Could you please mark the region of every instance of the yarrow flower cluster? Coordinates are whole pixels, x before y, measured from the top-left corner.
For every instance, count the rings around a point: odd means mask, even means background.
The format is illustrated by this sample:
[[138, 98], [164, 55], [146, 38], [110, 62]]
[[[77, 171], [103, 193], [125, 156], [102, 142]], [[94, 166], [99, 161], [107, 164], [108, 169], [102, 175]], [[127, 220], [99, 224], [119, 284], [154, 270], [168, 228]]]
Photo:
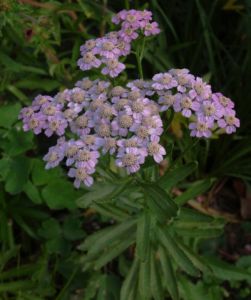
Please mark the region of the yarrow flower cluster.
[[[23, 108], [20, 114], [25, 132], [31, 130], [36, 134], [44, 133], [47, 137], [54, 135], [58, 136], [57, 144], [50, 148], [44, 159], [46, 163], [46, 169], [54, 168], [64, 161], [67, 167], [69, 167], [68, 176], [74, 179], [74, 184], [78, 189], [82, 183], [88, 186], [93, 185], [93, 176], [100, 156], [107, 154], [114, 156], [116, 165], [126, 169], [129, 174], [137, 172], [144, 163], [147, 157], [152, 157], [158, 164], [162, 161], [166, 152], [160, 141], [163, 130], [162, 112], [172, 109], [190, 120], [189, 128], [192, 136], [209, 138], [214, 130], [221, 129], [229, 134], [235, 132], [240, 122], [235, 116], [234, 103], [220, 93], [213, 93], [210, 86], [200, 78], [193, 75], [186, 69], [172, 69], [167, 72], [154, 75], [152, 79], [148, 81], [138, 79], [127, 83], [125, 87], [121, 86], [114, 86], [108, 81], [97, 79], [92, 81], [88, 76], [77, 82], [73, 89], [67, 89], [53, 96], [39, 95], [34, 100], [31, 106]], [[113, 23], [121, 25], [121, 30], [117, 32], [111, 32], [102, 38], [87, 41], [81, 48], [82, 57], [78, 62], [81, 69], [86, 70], [105, 64], [101, 72], [115, 78], [126, 67], [118, 61], [118, 57], [130, 54], [131, 42], [140, 35], [150, 36], [159, 33], [158, 24], [152, 21], [152, 14], [148, 11], [123, 10], [113, 17]]]
[[121, 30], [110, 32], [101, 38], [88, 40], [80, 49], [82, 57], [78, 61], [78, 65], [82, 71], [89, 70], [93, 68], [97, 68], [102, 67], [101, 74], [108, 75], [111, 77], [116, 77], [125, 69], [125, 65], [119, 61], [119, 58], [130, 54], [132, 41], [139, 37], [139, 34], [146, 36], [157, 35], [160, 31], [156, 22], [151, 22], [152, 18], [152, 13], [148, 11], [124, 10], [113, 17], [112, 21], [116, 24], [121, 24]]

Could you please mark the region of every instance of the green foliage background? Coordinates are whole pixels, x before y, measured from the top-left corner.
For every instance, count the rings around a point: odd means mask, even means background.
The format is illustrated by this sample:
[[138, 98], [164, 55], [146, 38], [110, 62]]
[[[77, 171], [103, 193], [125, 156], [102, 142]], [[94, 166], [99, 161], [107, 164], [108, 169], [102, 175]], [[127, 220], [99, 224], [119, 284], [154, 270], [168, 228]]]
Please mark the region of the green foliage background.
[[[86, 75], [95, 77], [95, 72], [85, 74], [76, 67], [80, 45], [89, 38], [102, 35], [106, 31], [114, 28], [110, 21], [111, 14], [125, 8], [146, 8], [153, 11], [154, 19], [159, 22], [162, 32], [149, 46], [143, 60], [146, 77], [173, 67], [188, 67], [192, 73], [209, 80], [215, 90], [220, 90], [235, 101], [241, 126], [236, 135], [217, 138], [208, 143], [202, 141], [194, 146], [192, 141], [184, 135], [173, 149], [174, 156], [168, 158], [174, 161], [177, 150], [186, 151], [183, 160], [190, 171], [182, 169], [185, 178], [191, 174], [190, 181], [166, 181], [164, 185], [177, 186], [187, 190], [177, 201], [181, 204], [207, 190], [216, 181], [226, 177], [240, 178], [249, 186], [251, 179], [250, 140], [251, 119], [250, 86], [251, 64], [251, 0], [239, 1], [215, 0], [211, 1], [193, 0], [109, 1], [105, 0], [49, 1], [34, 1], [0, 0], [0, 150], [0, 299], [36, 300], [47, 299], [77, 299], [119, 300], [122, 281], [129, 271], [133, 255], [131, 249], [108, 264], [94, 256], [94, 262], [87, 263], [82, 251], [87, 252], [93, 241], [90, 234], [126, 218], [125, 212], [108, 203], [85, 208], [94, 200], [116, 195], [116, 190], [111, 191], [107, 185], [83, 195], [84, 191], [77, 191], [66, 177], [62, 167], [46, 172], [41, 158], [55, 141], [36, 137], [29, 133], [23, 133], [20, 123], [17, 119], [20, 108], [29, 104], [37, 94], [52, 94], [67, 87], [72, 87], [77, 80]], [[189, 210], [183, 209], [185, 229], [179, 223], [175, 225], [181, 237], [186, 236], [183, 242], [187, 247], [206, 255], [203, 262], [190, 258], [197, 265], [209, 262], [214, 276], [208, 275], [194, 279], [189, 262], [177, 260], [190, 275], [185, 275], [183, 271], [175, 273], [176, 280], [172, 279], [173, 274], [164, 274], [171, 284], [167, 287], [166, 300], [170, 295], [176, 300], [178, 288], [182, 300], [250, 299], [251, 255], [238, 259], [237, 266], [228, 265], [215, 259], [218, 245], [224, 242], [223, 226], [225, 221], [194, 214]], [[145, 241], [132, 235], [130, 240], [120, 249], [125, 249], [134, 243], [135, 237], [140, 244], [138, 256], [142, 256]], [[205, 230], [192, 237], [188, 234], [195, 229], [191, 224], [191, 218], [199, 217], [198, 227]], [[134, 59], [129, 58], [129, 77], [137, 78], [137, 72]], [[110, 243], [101, 240], [101, 247], [108, 247]], [[162, 299], [153, 287], [155, 299]], [[112, 176], [101, 171], [97, 171], [100, 176]], [[250, 229], [249, 222], [243, 222], [243, 226]], [[128, 227], [135, 235], [136, 227]], [[107, 207], [115, 208], [108, 215]], [[197, 160], [196, 169], [191, 163]], [[94, 263], [94, 270], [87, 266]], [[201, 242], [205, 237], [209, 241]], [[155, 277], [156, 285], [159, 279]]]

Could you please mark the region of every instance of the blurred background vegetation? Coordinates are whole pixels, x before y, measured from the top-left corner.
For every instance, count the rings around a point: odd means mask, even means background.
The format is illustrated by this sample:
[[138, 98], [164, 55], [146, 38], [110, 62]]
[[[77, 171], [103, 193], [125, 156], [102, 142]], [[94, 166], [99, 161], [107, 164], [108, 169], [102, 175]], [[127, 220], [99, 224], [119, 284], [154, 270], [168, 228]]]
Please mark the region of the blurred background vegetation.
[[[236, 103], [237, 113], [241, 121], [241, 127], [235, 135], [216, 138], [207, 143], [202, 141], [186, 153], [186, 161], [199, 161], [199, 171], [193, 176], [200, 178], [209, 176], [217, 179], [205, 203], [194, 208], [204, 211], [206, 205], [212, 215], [219, 214], [225, 215], [229, 222], [220, 238], [210, 240], [202, 245], [201, 251], [214, 255], [251, 271], [251, 226], [249, 221], [251, 217], [251, 83], [251, 0], [161, 0], [137, 1], [79, 0], [47, 1], [25, 0], [0, 0], [0, 207], [0, 299], [36, 300], [47, 299], [97, 299], [118, 300], [121, 278], [128, 268], [124, 257], [116, 264], [96, 273], [81, 272], [76, 263], [79, 256], [76, 246], [90, 233], [109, 224], [111, 220], [101, 217], [92, 210], [81, 211], [74, 202], [81, 195], [65, 177], [63, 169], [45, 171], [41, 158], [54, 141], [23, 133], [17, 117], [21, 107], [30, 103], [37, 94], [54, 94], [59, 90], [73, 86], [76, 81], [84, 76], [96, 77], [94, 72], [84, 73], [77, 68], [76, 62], [79, 56], [79, 47], [89, 38], [103, 35], [107, 31], [115, 28], [110, 21], [111, 14], [124, 8], [147, 9], [152, 11], [155, 20], [159, 22], [162, 32], [149, 46], [144, 57], [144, 69], [149, 79], [154, 73], [164, 71], [170, 68], [189, 68], [193, 74], [201, 76], [212, 84], [213, 88], [222, 92]], [[251, 290], [245, 274], [224, 269], [223, 264], [221, 272], [228, 272], [228, 283], [219, 277], [215, 281], [181, 282], [184, 300], [251, 299]], [[177, 118], [172, 123], [171, 129], [179, 148], [184, 149], [192, 143], [183, 131], [182, 121]], [[129, 77], [137, 78], [134, 58], [129, 58]]]

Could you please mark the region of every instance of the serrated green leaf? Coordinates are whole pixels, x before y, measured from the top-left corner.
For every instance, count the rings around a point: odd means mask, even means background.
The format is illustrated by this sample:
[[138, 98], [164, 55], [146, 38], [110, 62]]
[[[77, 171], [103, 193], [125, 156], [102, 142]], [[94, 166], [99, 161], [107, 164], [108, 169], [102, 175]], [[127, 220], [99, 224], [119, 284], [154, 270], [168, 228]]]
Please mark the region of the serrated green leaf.
[[208, 239], [217, 237], [223, 234], [223, 228], [182, 228], [176, 227], [175, 230], [175, 232], [179, 235], [183, 237], [186, 237], [198, 239]]
[[117, 240], [120, 240], [125, 238], [128, 234], [129, 233], [133, 234], [131, 233], [135, 232], [135, 226], [137, 221], [135, 218], [131, 218], [117, 225], [113, 226], [111, 226], [109, 231], [107, 231], [105, 235], [101, 236], [90, 248], [88, 252], [88, 257], [91, 258], [95, 257], [97, 255], [101, 252], [112, 243]]
[[209, 265], [212, 270], [213, 274], [218, 278], [224, 280], [246, 280], [250, 281], [251, 277], [251, 272], [247, 271], [246, 269], [242, 269], [235, 266], [219, 260], [213, 257], [204, 257], [205, 262]]
[[121, 222], [131, 216], [125, 211], [117, 207], [111, 203], [107, 204], [96, 204], [91, 206], [99, 213], [104, 216], [106, 216], [115, 220]]
[[189, 274], [193, 276], [198, 276], [198, 271], [195, 267], [191, 261], [187, 256], [181, 249], [174, 239], [169, 233], [167, 228], [164, 232], [164, 230], [159, 228], [158, 233], [159, 236], [159, 240], [163, 245], [168, 252], [173, 258], [179, 267], [183, 270]]
[[206, 180], [201, 180], [194, 183], [184, 192], [173, 200], [179, 205], [183, 205], [188, 201], [199, 195], [200, 195], [206, 192], [212, 185], [214, 181], [214, 179], [204, 179]]
[[143, 185], [144, 189], [145, 197], [147, 201], [147, 204], [157, 219], [162, 223], [166, 222], [177, 215], [178, 213], [178, 207], [164, 190], [156, 185]]
[[164, 285], [167, 289], [173, 300], [179, 300], [179, 294], [177, 281], [175, 273], [169, 257], [167, 251], [161, 246], [159, 249], [160, 262], [163, 273], [163, 281]]
[[94, 269], [97, 270], [101, 268], [112, 260], [116, 258], [117, 257], [128, 248], [131, 244], [135, 242], [135, 236], [131, 235], [126, 237], [125, 236], [124, 240], [120, 241], [117, 243], [112, 245], [112, 247], [108, 249], [107, 250], [105, 253], [100, 256], [100, 258], [96, 259], [94, 265]]
[[89, 207], [93, 202], [93, 204], [100, 203], [104, 203], [108, 201], [110, 201], [119, 196], [125, 190], [128, 183], [128, 181], [124, 181], [119, 184], [109, 183], [98, 183], [92, 187], [90, 192], [85, 193], [81, 198], [77, 199], [77, 203], [76, 201], [78, 207], [83, 208]]

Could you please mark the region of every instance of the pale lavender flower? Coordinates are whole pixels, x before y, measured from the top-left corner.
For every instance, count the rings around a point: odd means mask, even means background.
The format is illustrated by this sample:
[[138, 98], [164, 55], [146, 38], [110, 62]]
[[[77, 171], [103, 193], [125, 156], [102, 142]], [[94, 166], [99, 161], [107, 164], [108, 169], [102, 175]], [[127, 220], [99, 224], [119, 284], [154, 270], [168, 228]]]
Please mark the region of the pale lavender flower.
[[218, 120], [218, 125], [220, 128], [224, 128], [227, 134], [231, 134], [235, 132], [236, 132], [236, 128], [240, 127], [240, 120], [235, 116], [235, 112], [233, 110], [233, 112], [223, 116], [225, 117], [223, 118]]
[[32, 130], [35, 134], [40, 134], [44, 128], [46, 123], [46, 119], [44, 115], [39, 112], [38, 113], [34, 113], [30, 118], [23, 119], [23, 130], [26, 131]]
[[160, 145], [158, 139], [155, 139], [152, 141], [147, 145], [148, 155], [152, 156], [154, 160], [158, 163], [159, 163], [163, 160], [163, 156], [166, 155], [166, 152], [163, 146]]
[[84, 70], [89, 70], [93, 68], [97, 68], [100, 67], [101, 63], [101, 61], [90, 51], [84, 54], [82, 58], [79, 59], [77, 63], [81, 70], [86, 71]]
[[120, 31], [119, 34], [121, 39], [126, 43], [130, 43], [134, 40], [138, 38], [138, 33], [134, 31], [134, 30], [130, 28], [126, 28], [126, 29]]
[[39, 95], [33, 100], [32, 105], [33, 109], [36, 111], [40, 109], [42, 105], [46, 104], [47, 103], [53, 102], [54, 100], [54, 98], [50, 96], [43, 95]]
[[192, 113], [192, 111], [198, 111], [200, 107], [200, 103], [191, 99], [188, 95], [184, 94], [180, 94], [176, 96], [178, 97], [177, 98], [173, 105], [175, 112], [181, 112], [181, 114], [187, 118], [191, 117]]
[[94, 127], [94, 125], [93, 121], [89, 118], [88, 117], [87, 113], [81, 115], [75, 119], [75, 120], [70, 123], [70, 127], [72, 132], [78, 134], [79, 137], [84, 136], [90, 133], [92, 127]]
[[99, 149], [103, 146], [104, 142], [104, 138], [102, 138], [95, 134], [90, 134], [82, 137], [83, 144], [85, 148], [91, 150], [95, 150], [95, 151]]
[[177, 82], [173, 77], [171, 74], [167, 73], [159, 73], [153, 76], [153, 82], [152, 87], [157, 90], [164, 90], [162, 89], [168, 90], [173, 88], [177, 86]]
[[91, 80], [87, 77], [86, 77], [81, 80], [76, 82], [75, 86], [80, 88], [86, 91], [87, 91], [92, 88], [92, 87], [95, 82]]
[[200, 101], [206, 100], [210, 98], [212, 94], [211, 87], [211, 86], [204, 82], [203, 82], [202, 78], [196, 77], [192, 84], [192, 88], [189, 92], [189, 96], [193, 99], [195, 99], [195, 98]]
[[77, 188], [79, 188], [82, 182], [83, 183], [88, 187], [91, 186], [93, 183], [93, 179], [90, 175], [94, 173], [96, 171], [93, 169], [87, 169], [84, 167], [83, 167], [76, 168], [70, 168], [68, 174], [69, 177], [74, 178], [75, 178], [74, 182], [74, 186]]
[[107, 58], [108, 59], [114, 59], [120, 56], [120, 51], [117, 46], [118, 42], [118, 40], [105, 37], [100, 39], [99, 39], [97, 43], [97, 48], [96, 53], [103, 57]]
[[57, 134], [58, 136], [62, 136], [65, 132], [66, 127], [67, 129], [68, 124], [66, 120], [61, 116], [49, 116], [47, 119], [45, 130], [45, 135], [48, 137], [52, 136], [53, 134]]
[[118, 48], [120, 52], [119, 55], [122, 56], [126, 56], [130, 54], [131, 50], [131, 46], [130, 42], [126, 42], [122, 39], [120, 37], [118, 41], [117, 48]]
[[172, 108], [177, 99], [177, 94], [175, 95], [172, 94], [172, 92], [168, 91], [164, 93], [161, 93], [163, 94], [159, 97], [158, 102], [160, 105], [160, 111], [165, 111], [169, 109], [171, 106]]
[[70, 139], [72, 140], [67, 141], [65, 145], [64, 152], [65, 157], [66, 155], [66, 166], [69, 166], [75, 163], [77, 155], [80, 149], [82, 149], [84, 146], [84, 144], [82, 140], [76, 140]]
[[65, 144], [59, 142], [57, 145], [49, 148], [49, 152], [44, 156], [43, 160], [47, 162], [45, 168], [46, 169], [54, 168], [54, 167], [58, 166], [60, 162], [64, 159], [64, 150]]
[[96, 39], [89, 39], [91, 40], [87, 40], [84, 45], [81, 46], [80, 49], [82, 55], [83, 55], [87, 52], [91, 51], [92, 50], [96, 47]]
[[176, 80], [178, 84], [177, 87], [177, 91], [181, 93], [184, 93], [188, 91], [188, 89], [192, 88], [192, 85], [194, 81], [194, 76], [191, 74], [189, 74], [189, 70], [187, 69], [170, 69], [168, 73], [172, 74]]
[[113, 78], [118, 76], [125, 68], [125, 66], [122, 62], [121, 64], [117, 59], [107, 59], [102, 61], [107, 65], [101, 70], [101, 73], [105, 75], [108, 75]]
[[102, 153], [105, 154], [109, 152], [110, 155], [114, 154], [116, 152], [117, 148], [117, 142], [115, 138], [107, 137], [109, 138], [105, 138], [103, 139], [102, 148]]
[[98, 161], [98, 159], [100, 155], [98, 151], [93, 150], [89, 150], [84, 148], [79, 150], [76, 155], [76, 160], [75, 164], [77, 168], [82, 167], [86, 168], [87, 170], [91, 170], [95, 169], [95, 167]]
[[29, 121], [32, 116], [35, 112], [34, 108], [31, 106], [27, 107], [22, 108], [19, 114], [18, 119], [22, 119], [24, 121], [22, 122], [26, 122]]
[[160, 33], [160, 28], [159, 30], [158, 24], [157, 22], [153, 22], [151, 23], [147, 23], [144, 27], [144, 35], [147, 36], [156, 35]]
[[115, 136], [116, 136], [118, 135], [123, 137], [128, 135], [128, 131], [132, 126], [134, 122], [133, 117], [125, 113], [121, 112], [120, 112], [116, 118], [111, 122], [112, 135]]
[[128, 174], [137, 172], [140, 168], [140, 165], [144, 163], [146, 155], [143, 155], [142, 150], [138, 149], [140, 148], [135, 148], [131, 147], [133, 148], [123, 148], [118, 151], [117, 158], [115, 162], [118, 167], [123, 167], [127, 170]]
[[214, 93], [212, 96], [212, 98], [215, 102], [220, 104], [222, 107], [224, 111], [224, 113], [226, 113], [231, 112], [234, 107], [234, 102], [230, 99], [226, 97], [221, 93]]
[[70, 90], [66, 89], [64, 91], [60, 92], [54, 97], [54, 101], [57, 103], [61, 104], [62, 106], [68, 102], [70, 101]]
[[133, 101], [127, 105], [125, 106], [125, 110], [128, 115], [131, 115], [136, 123], [140, 123], [139, 122], [143, 117], [150, 116], [151, 114], [150, 100], [147, 98], [138, 98], [138, 99]]
[[224, 111], [219, 103], [220, 102], [206, 100], [201, 103], [201, 106], [197, 113], [198, 116], [204, 116], [207, 120], [211, 120], [212, 121], [217, 120], [223, 116], [224, 112]]
[[212, 120], [209, 120], [204, 117], [198, 117], [196, 121], [189, 124], [189, 128], [191, 131], [191, 136], [194, 136], [199, 138], [203, 137], [208, 138], [210, 137], [212, 133], [211, 130], [212, 129], [214, 124]]

